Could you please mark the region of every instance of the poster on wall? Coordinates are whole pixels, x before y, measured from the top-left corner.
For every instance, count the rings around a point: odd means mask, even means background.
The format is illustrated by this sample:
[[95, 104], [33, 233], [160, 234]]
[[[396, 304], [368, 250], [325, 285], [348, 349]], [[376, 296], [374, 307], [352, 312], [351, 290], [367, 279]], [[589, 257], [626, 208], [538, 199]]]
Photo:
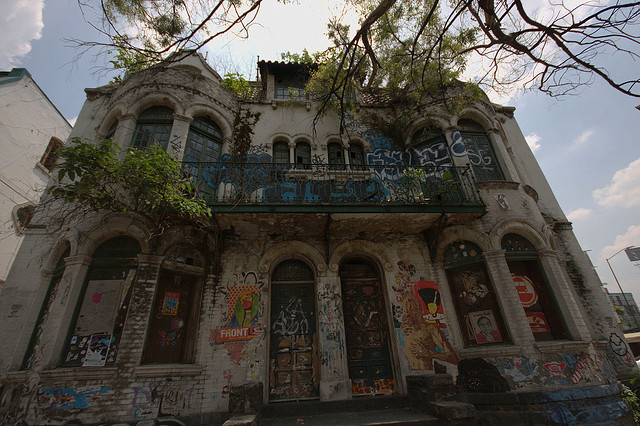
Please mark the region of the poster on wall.
[[527, 308], [532, 306], [538, 302], [538, 296], [535, 290], [532, 280], [525, 276], [519, 276], [512, 273], [512, 279], [523, 307]]
[[535, 333], [546, 333], [551, 332], [550, 327], [546, 318], [545, 314], [541, 312], [527, 312], [526, 315], [528, 319], [531, 330]]
[[473, 335], [477, 343], [480, 344], [502, 342], [502, 338], [497, 326], [492, 310], [486, 310], [482, 311], [470, 312], [468, 315], [468, 320], [473, 331]]
[[103, 367], [106, 363], [109, 349], [111, 342], [111, 334], [95, 334], [90, 336], [85, 356], [82, 365], [83, 367], [90, 366]]
[[161, 311], [163, 315], [172, 316], [176, 316], [178, 312], [178, 306], [179, 302], [180, 294], [179, 292], [165, 292]]

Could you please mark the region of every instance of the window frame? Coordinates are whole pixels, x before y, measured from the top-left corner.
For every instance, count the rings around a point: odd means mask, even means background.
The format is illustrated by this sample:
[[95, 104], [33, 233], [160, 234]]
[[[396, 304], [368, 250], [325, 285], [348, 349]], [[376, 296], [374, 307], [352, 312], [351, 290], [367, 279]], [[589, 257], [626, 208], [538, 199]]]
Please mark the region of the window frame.
[[346, 169], [346, 166], [344, 152], [344, 148], [342, 144], [337, 142], [329, 142], [327, 145], [327, 159], [329, 170], [342, 170]]
[[[139, 114], [130, 145], [132, 148], [145, 149], [153, 144], [157, 144], [166, 152], [168, 147], [172, 129], [175, 112], [169, 107], [161, 105], [157, 105], [147, 108]], [[165, 117], [155, 117], [152, 115], [162, 113]], [[166, 138], [160, 139], [157, 135], [166, 135]], [[149, 128], [149, 131], [143, 130], [143, 126]], [[170, 119], [168, 112], [170, 112]]]
[[[361, 143], [357, 142], [351, 142], [348, 149], [349, 161], [350, 168], [356, 170], [365, 170], [367, 164], [366, 157], [366, 153], [364, 147]], [[360, 156], [360, 158], [357, 157]]]
[[[463, 119], [458, 122], [457, 127], [459, 131], [467, 153], [467, 156], [477, 182], [500, 181], [505, 181], [505, 175], [489, 135], [481, 125], [472, 119]], [[492, 171], [486, 171], [487, 167], [482, 164], [487, 157], [495, 164]], [[473, 158], [478, 158], [483, 162], [479, 164], [474, 164]], [[489, 157], [483, 156], [486, 153]]]
[[[295, 168], [299, 169], [303, 169], [307, 170], [311, 168], [311, 146], [309, 142], [302, 140], [296, 142], [295, 148], [294, 150]], [[301, 152], [303, 147], [305, 152]]]
[[[290, 153], [289, 146], [288, 142], [282, 140], [278, 140], [273, 143], [272, 153], [273, 153], [272, 159], [274, 164], [279, 164], [290, 165]], [[285, 159], [284, 153], [286, 153], [286, 162]]]

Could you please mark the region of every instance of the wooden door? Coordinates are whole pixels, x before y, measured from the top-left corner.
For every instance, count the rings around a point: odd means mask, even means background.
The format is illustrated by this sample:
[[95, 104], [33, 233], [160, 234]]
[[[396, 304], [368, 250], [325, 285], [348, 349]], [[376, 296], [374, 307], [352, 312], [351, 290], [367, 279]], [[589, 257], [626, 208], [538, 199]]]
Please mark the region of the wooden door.
[[391, 393], [395, 392], [395, 385], [390, 357], [389, 336], [384, 300], [379, 276], [375, 267], [368, 262], [361, 260], [353, 260], [342, 265], [340, 269], [348, 356], [349, 377], [352, 381], [352, 390], [354, 395], [378, 394]]
[[318, 380], [316, 318], [314, 281], [308, 279], [314, 277], [308, 266], [300, 261], [287, 261], [281, 268], [290, 268], [294, 262], [293, 269], [302, 268], [303, 275], [285, 275], [281, 269], [276, 269], [272, 277], [281, 280], [276, 281], [272, 279], [271, 302], [270, 352], [270, 372], [269, 395], [271, 401], [313, 399], [319, 397]]

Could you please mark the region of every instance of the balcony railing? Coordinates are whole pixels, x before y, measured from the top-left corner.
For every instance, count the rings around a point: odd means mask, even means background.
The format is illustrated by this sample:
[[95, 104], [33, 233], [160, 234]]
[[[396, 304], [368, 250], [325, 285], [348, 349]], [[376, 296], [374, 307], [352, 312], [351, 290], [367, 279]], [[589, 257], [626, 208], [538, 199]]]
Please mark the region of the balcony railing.
[[182, 167], [195, 183], [199, 194], [213, 208], [231, 206], [240, 211], [252, 206], [256, 210], [272, 211], [276, 210], [297, 211], [309, 210], [338, 211], [484, 211], [484, 206], [479, 197], [471, 171], [468, 167], [441, 166], [409, 166], [401, 164], [369, 165], [308, 164], [204, 162], [185, 162]]

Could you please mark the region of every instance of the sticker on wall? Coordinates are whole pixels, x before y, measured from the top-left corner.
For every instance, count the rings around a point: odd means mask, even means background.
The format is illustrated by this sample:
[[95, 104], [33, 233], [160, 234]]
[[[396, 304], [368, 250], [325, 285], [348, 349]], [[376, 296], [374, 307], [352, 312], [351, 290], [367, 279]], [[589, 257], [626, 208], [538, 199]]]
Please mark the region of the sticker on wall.
[[510, 206], [507, 199], [506, 195], [501, 193], [494, 193], [493, 195], [497, 202], [500, 206], [502, 208], [505, 210], [510, 210]]
[[215, 340], [218, 343], [241, 341], [250, 340], [261, 335], [263, 326], [255, 326], [259, 318], [260, 303], [259, 288], [257, 285], [244, 286], [237, 286], [231, 289], [230, 288], [227, 318], [227, 327], [217, 330]]
[[536, 333], [551, 332], [550, 327], [546, 318], [545, 314], [541, 312], [532, 312], [530, 313], [526, 313], [532, 332]]
[[468, 319], [474, 335], [475, 339], [478, 344], [501, 342], [502, 338], [497, 326], [492, 310], [483, 310], [485, 311], [470, 312], [468, 315]]
[[179, 292], [165, 292], [165, 294], [162, 306], [162, 311], [161, 311], [163, 315], [172, 316], [176, 316], [178, 312], [178, 306], [179, 302], [180, 294]]
[[92, 366], [101, 367], [105, 365], [107, 360], [107, 356], [112, 338], [111, 334], [95, 334], [90, 337], [84, 360], [82, 364], [83, 367]]
[[485, 284], [477, 281], [477, 278], [473, 271], [463, 271], [460, 275], [465, 290], [463, 291], [462, 295], [463, 299], [467, 305], [472, 305], [476, 303], [479, 299], [482, 299], [488, 295], [489, 291], [488, 286]]
[[530, 307], [537, 303], [538, 299], [538, 296], [536, 292], [532, 281], [528, 277], [524, 276], [519, 276], [512, 273], [512, 278], [519, 296], [521, 302], [523, 307]]

